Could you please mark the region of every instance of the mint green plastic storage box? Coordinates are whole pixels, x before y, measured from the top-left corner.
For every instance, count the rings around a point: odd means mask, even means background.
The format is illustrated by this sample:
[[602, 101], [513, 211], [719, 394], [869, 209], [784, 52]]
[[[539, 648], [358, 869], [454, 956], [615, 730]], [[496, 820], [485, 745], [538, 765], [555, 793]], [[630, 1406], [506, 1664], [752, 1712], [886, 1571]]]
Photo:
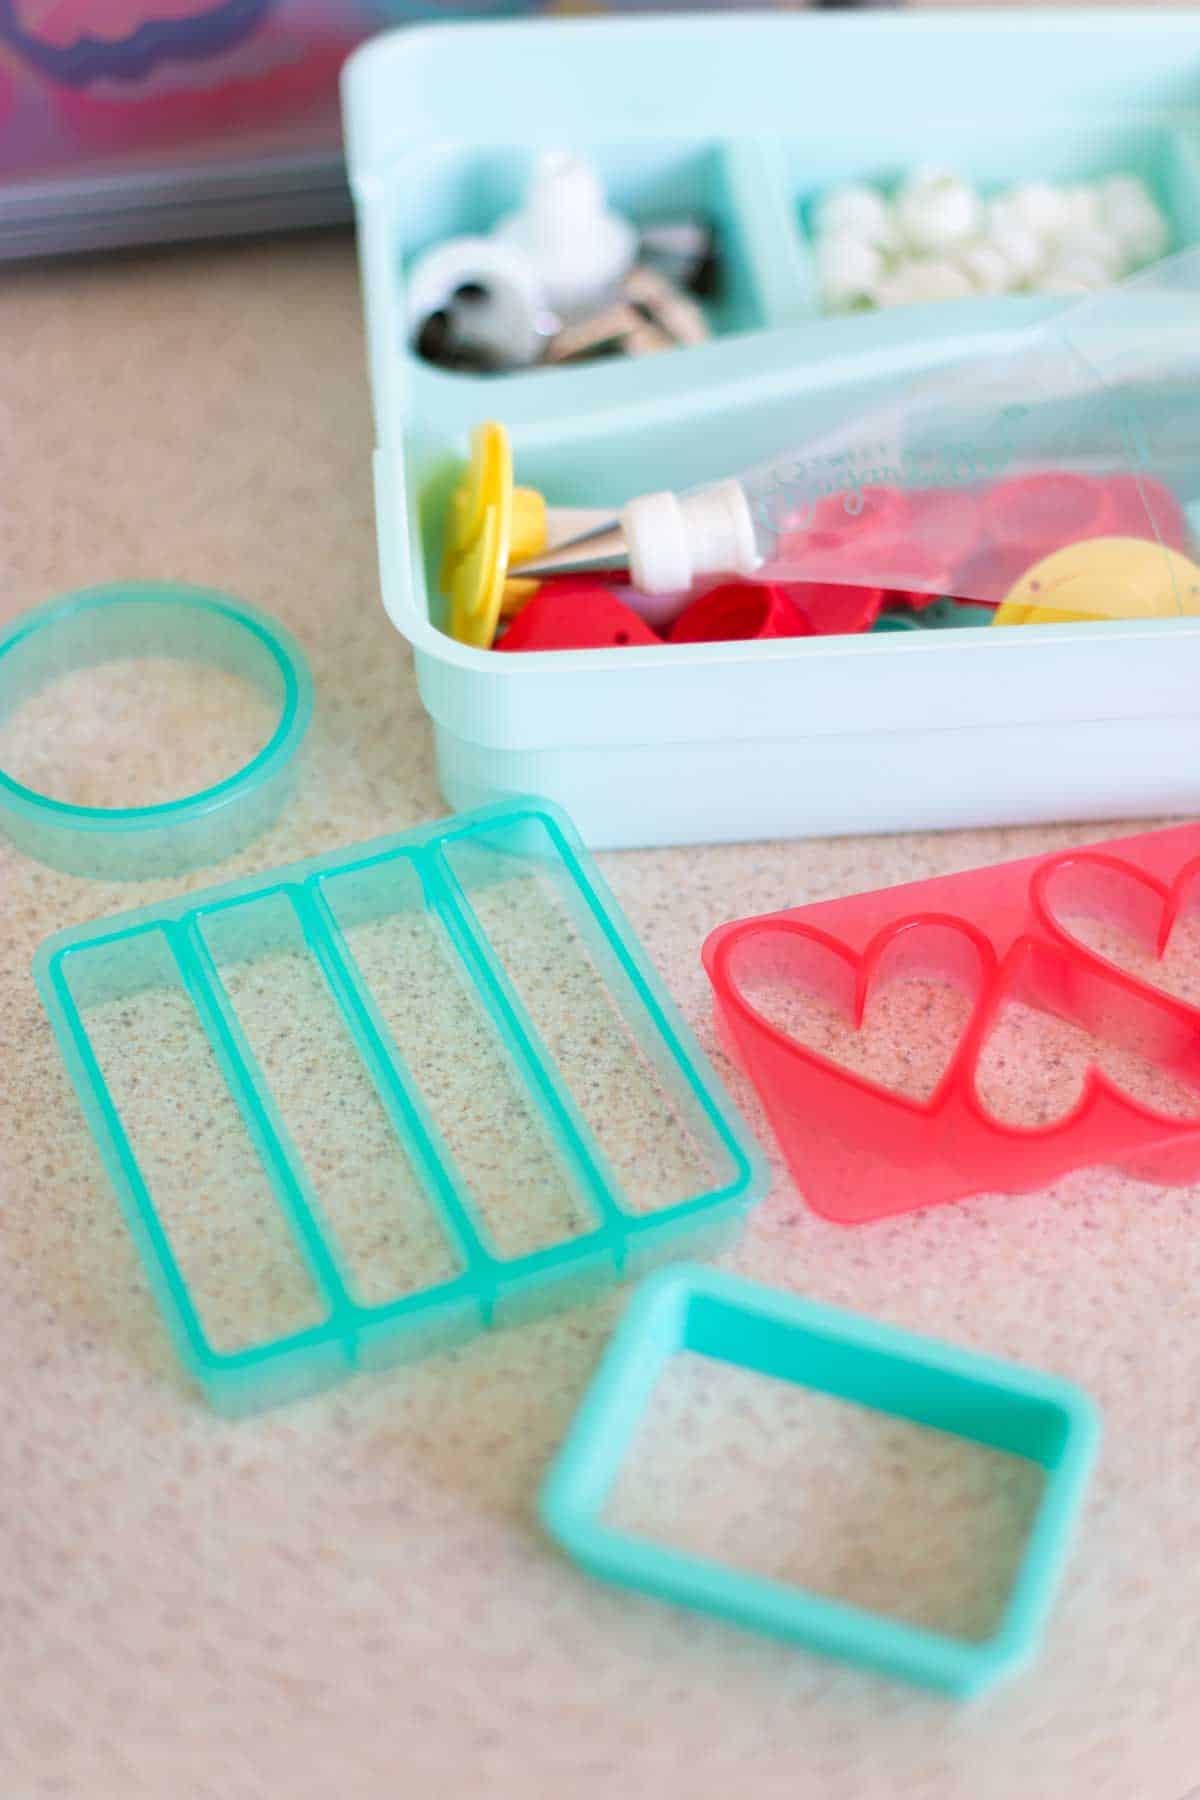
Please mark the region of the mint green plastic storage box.
[[[1200, 241], [1200, 11], [1041, 11], [783, 16], [773, 14], [520, 22], [398, 31], [359, 50], [343, 78], [349, 164], [357, 205], [377, 431], [376, 506], [384, 606], [413, 647], [446, 799], [456, 808], [531, 790], [564, 803], [591, 845], [625, 845], [1166, 813], [1194, 808], [1200, 764], [1200, 618], [911, 634], [507, 656], [460, 647], [443, 633], [435, 574], [446, 495], [474, 423], [495, 416], [511, 431], [518, 477], [560, 504], [616, 504], [644, 489], [685, 487], [761, 458], [863, 403], [882, 384], [949, 358], [1005, 344], [1063, 302], [1035, 297], [973, 299], [844, 318], [819, 316], [806, 219], [812, 199], [835, 180], [893, 177], [917, 162], [949, 163], [989, 186], [1041, 175], [1058, 181], [1134, 169], [1149, 180], [1171, 219], [1175, 249]], [[616, 204], [639, 218], [698, 208], [718, 222], [729, 275], [709, 345], [644, 359], [490, 378], [440, 372], [407, 349], [403, 273], [414, 255], [446, 235], [485, 229], [518, 200], [537, 150], [577, 145], [597, 160]]]

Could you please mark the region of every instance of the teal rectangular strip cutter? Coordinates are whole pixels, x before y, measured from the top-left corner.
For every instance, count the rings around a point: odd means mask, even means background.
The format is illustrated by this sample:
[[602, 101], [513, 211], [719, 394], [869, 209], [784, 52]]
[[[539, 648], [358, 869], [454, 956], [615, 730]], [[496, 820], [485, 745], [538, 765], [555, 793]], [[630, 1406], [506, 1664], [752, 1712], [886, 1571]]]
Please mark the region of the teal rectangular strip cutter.
[[221, 1411], [247, 1411], [565, 1302], [727, 1230], [765, 1187], [765, 1170], [718, 1080], [667, 995], [566, 817], [543, 801], [515, 801], [54, 935], [37, 952], [34, 974], [80, 1100], [182, 1359]]

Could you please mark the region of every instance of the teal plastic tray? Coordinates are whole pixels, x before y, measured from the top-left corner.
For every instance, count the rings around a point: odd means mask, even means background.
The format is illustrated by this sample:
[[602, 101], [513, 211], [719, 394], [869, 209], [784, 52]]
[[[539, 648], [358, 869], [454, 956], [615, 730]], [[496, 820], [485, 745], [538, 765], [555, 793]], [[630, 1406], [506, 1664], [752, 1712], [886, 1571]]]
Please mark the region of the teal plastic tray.
[[[413, 647], [423, 702], [432, 718], [442, 791], [455, 809], [533, 791], [565, 805], [591, 847], [1162, 815], [1194, 808], [1200, 720], [1193, 702], [1200, 659], [1200, 619], [923, 632], [499, 656], [449, 639], [437, 570], [448, 499], [474, 424], [495, 417], [510, 431], [517, 477], [556, 504], [617, 507], [635, 494], [723, 477], [846, 421], [895, 383], [954, 358], [1006, 347], [1064, 303], [1044, 296], [981, 297], [838, 318], [820, 312], [809, 223], [814, 198], [840, 180], [892, 181], [919, 162], [955, 166], [991, 191], [1022, 179], [1081, 180], [1129, 169], [1145, 176], [1170, 219], [1174, 249], [1200, 242], [1200, 12], [1193, 8], [1043, 8], [536, 20], [424, 28], [381, 35], [350, 58], [343, 83], [348, 163], [356, 200], [377, 437], [375, 487], [383, 604]], [[643, 221], [694, 208], [717, 224], [727, 272], [708, 344], [674, 353], [484, 378], [432, 368], [410, 352], [405, 279], [414, 259], [440, 238], [488, 229], [520, 199], [539, 148], [571, 145], [594, 158], [616, 206]]]
[[90, 1125], [183, 1361], [222, 1411], [248, 1410], [552, 1306], [725, 1232], [766, 1185], [763, 1167], [715, 1075], [663, 989], [568, 820], [541, 802], [515, 802], [54, 935], [36, 953], [34, 975]]
[[[540, 1513], [549, 1532], [592, 1573], [877, 1670], [964, 1696], [977, 1692], [1024, 1662], [1036, 1646], [1068, 1548], [1070, 1535], [1099, 1441], [1099, 1418], [1091, 1399], [1068, 1383], [708, 1270], [684, 1266], [662, 1271], [635, 1294], [544, 1486]], [[689, 1351], [1031, 1460], [1045, 1471], [1041, 1494], [999, 1625], [977, 1641], [927, 1629], [692, 1555], [605, 1522], [604, 1511], [651, 1395], [671, 1358]], [[796, 1443], [796, 1479], [804, 1480], [804, 1444]]]

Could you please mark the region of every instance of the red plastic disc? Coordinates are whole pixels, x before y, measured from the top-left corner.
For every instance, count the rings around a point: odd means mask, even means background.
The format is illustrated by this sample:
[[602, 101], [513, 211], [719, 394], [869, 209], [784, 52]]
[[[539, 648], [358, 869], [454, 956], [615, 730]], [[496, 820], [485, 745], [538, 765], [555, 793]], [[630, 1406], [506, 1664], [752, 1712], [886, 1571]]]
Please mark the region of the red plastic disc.
[[775, 584], [732, 582], [713, 588], [690, 603], [670, 627], [668, 640], [674, 643], [737, 641], [810, 635], [813, 628], [793, 602], [793, 588]]
[[879, 617], [885, 602], [885, 593], [882, 588], [815, 582], [788, 584], [786, 591], [793, 604], [806, 620], [810, 631], [816, 635], [840, 635], [868, 631]]
[[507, 652], [527, 652], [656, 645], [664, 641], [632, 610], [607, 589], [588, 576], [565, 576], [546, 581], [511, 623], [494, 648]]
[[1026, 568], [1066, 544], [1088, 538], [1114, 534], [1115, 499], [1104, 482], [1069, 472], [1051, 472], [1014, 478], [996, 483], [985, 495], [983, 502], [989, 540], [995, 545], [1024, 553]]

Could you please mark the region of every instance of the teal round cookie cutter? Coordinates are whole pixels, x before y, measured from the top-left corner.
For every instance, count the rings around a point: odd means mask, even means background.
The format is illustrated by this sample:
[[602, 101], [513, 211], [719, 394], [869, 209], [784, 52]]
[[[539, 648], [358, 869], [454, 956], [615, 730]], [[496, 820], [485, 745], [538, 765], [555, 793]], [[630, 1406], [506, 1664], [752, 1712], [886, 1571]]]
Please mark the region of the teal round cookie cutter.
[[312, 717], [312, 680], [303, 652], [291, 635], [259, 610], [219, 592], [170, 583], [121, 583], [73, 593], [22, 614], [0, 639], [0, 724], [27, 701], [66, 675], [119, 659], [159, 656], [199, 663], [249, 681], [278, 707], [277, 722], [266, 744], [238, 770], [218, 783], [154, 806], [102, 808], [59, 801], [18, 782], [0, 766], [0, 828], [23, 853], [60, 870], [105, 879], [136, 879], [174, 873], [224, 859], [271, 825], [290, 792], [295, 757]]

